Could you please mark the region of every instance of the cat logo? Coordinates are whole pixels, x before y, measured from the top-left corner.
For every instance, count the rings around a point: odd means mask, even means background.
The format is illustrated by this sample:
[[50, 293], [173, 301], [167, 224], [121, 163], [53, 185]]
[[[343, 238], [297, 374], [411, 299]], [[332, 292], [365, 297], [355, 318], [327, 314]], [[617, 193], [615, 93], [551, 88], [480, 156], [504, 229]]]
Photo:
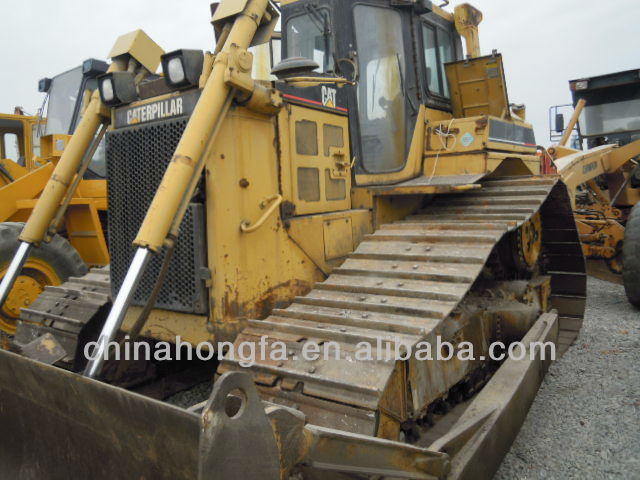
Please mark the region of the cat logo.
[[337, 90], [333, 88], [325, 87], [327, 86], [322, 86], [322, 106], [329, 108], [336, 108], [336, 100]]

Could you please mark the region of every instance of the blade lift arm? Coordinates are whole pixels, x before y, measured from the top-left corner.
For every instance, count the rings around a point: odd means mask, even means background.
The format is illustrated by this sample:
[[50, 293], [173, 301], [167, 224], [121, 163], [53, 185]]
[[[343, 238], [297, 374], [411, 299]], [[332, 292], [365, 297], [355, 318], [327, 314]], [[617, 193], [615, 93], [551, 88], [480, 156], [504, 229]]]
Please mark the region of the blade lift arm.
[[[98, 89], [96, 89], [77, 127], [40, 196], [20, 236], [20, 245], [5, 275], [0, 283], [0, 308], [4, 304], [32, 249], [44, 241], [49, 241], [56, 231], [91, 159], [106, 129], [110, 125], [111, 111], [102, 103]], [[107, 73], [129, 71], [138, 73], [135, 79], [139, 82], [143, 80], [149, 72], [135, 57], [136, 53], [133, 45], [131, 52], [121, 51], [113, 59]], [[116, 40], [116, 47], [122, 46], [126, 35]], [[147, 56], [143, 64], [153, 64], [153, 59]], [[158, 64], [160, 55], [158, 52], [157, 58]], [[102, 125], [101, 131], [97, 134], [98, 130]]]
[[98, 339], [98, 344], [83, 374], [94, 379], [99, 375], [104, 363], [108, 345], [113, 340], [123, 321], [134, 293], [152, 254], [158, 254], [165, 245], [171, 245], [177, 237], [180, 225], [204, 168], [207, 150], [213, 144], [236, 95], [250, 96], [249, 104], [258, 102], [257, 109], [274, 113], [282, 106], [281, 97], [272, 90], [257, 84], [251, 77], [253, 57], [247, 50], [261, 33], [262, 24], [274, 25], [274, 17], [277, 13], [268, 0], [250, 0], [243, 2], [244, 8], [230, 0], [224, 0], [218, 7], [213, 18], [214, 27], [221, 27], [223, 34], [218, 43], [223, 45], [215, 56], [210, 74], [202, 72], [206, 81], [200, 97], [149, 208], [134, 243], [137, 248], [135, 256]]

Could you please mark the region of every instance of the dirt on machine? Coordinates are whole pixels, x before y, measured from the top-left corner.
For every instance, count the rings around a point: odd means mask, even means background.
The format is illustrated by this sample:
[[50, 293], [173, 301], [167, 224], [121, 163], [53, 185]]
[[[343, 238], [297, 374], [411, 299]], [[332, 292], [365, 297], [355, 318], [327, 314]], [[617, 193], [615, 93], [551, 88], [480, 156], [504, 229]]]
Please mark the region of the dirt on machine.
[[[561, 355], [579, 335], [585, 308], [586, 267], [569, 191], [559, 176], [542, 176], [534, 133], [523, 108], [509, 102], [501, 54], [481, 56], [478, 29], [483, 14], [466, 3], [449, 12], [424, 1], [392, 1], [226, 0], [211, 6], [217, 47], [211, 52], [183, 49], [165, 53], [141, 30], [120, 37], [72, 139], [19, 236], [16, 253], [0, 286], [0, 301], [6, 301], [27, 257], [46, 247], [50, 226], [68, 205], [62, 202], [97, 132], [105, 123], [111, 299], [89, 291], [74, 297], [72, 283], [103, 283], [96, 272], [47, 290], [20, 316], [18, 332], [28, 332], [30, 342], [16, 341], [13, 352], [0, 351], [0, 423], [6, 433], [0, 441], [0, 466], [14, 478], [318, 479], [369, 478], [461, 479], [492, 478], [514, 439], [551, 361], [550, 352], [532, 345], [545, 344]], [[161, 382], [193, 371], [167, 368], [156, 358], [144, 365], [114, 356], [114, 348], [141, 345], [177, 349], [178, 339], [211, 354], [204, 366], [214, 386], [208, 401], [183, 409], [139, 393], [140, 383]], [[423, 348], [436, 349], [444, 339], [455, 353], [471, 347], [473, 358], [402, 355]], [[275, 80], [255, 78], [256, 65], [265, 66], [259, 51], [271, 55]], [[491, 346], [497, 342], [520, 353], [499, 361], [490, 359]], [[329, 346], [333, 354], [310, 358], [304, 353]], [[281, 49], [283, 61], [273, 63], [273, 52]], [[236, 353], [255, 352], [248, 363]], [[272, 37], [279, 20], [283, 36]], [[370, 358], [357, 354], [368, 345]], [[163, 76], [152, 75], [161, 64]]]
[[[570, 81], [574, 104], [552, 107], [550, 116], [555, 122], [554, 131], [560, 142], [549, 149], [558, 172], [570, 189], [584, 254], [589, 260], [589, 273], [609, 281], [624, 284], [627, 296], [632, 304], [640, 306], [640, 175], [640, 118], [637, 113], [640, 102], [640, 78], [638, 69]], [[576, 108], [565, 129], [563, 107]], [[568, 145], [575, 130], [573, 148]]]

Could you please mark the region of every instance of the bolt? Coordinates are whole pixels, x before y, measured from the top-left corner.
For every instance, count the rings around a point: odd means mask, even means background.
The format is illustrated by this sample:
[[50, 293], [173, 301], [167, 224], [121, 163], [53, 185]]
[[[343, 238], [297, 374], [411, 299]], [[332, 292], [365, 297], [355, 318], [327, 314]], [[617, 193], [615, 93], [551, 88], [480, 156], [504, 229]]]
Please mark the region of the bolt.
[[406, 247], [405, 250], [405, 251], [409, 252], [407, 251], [411, 251], [412, 248], [410, 247]]
[[360, 295], [359, 300], [364, 302], [365, 301], [367, 300], [367, 297], [363, 296], [361, 296]]
[[396, 285], [400, 288], [404, 287], [406, 285], [403, 283], [399, 283]]
[[383, 284], [383, 282], [381, 281], [379, 282], [377, 282], [376, 285], [378, 286], [382, 286]]
[[397, 269], [398, 267], [398, 265], [392, 265], [392, 269]]
[[417, 270], [419, 267], [418, 265], [413, 265], [413, 270]]
[[429, 252], [433, 249], [431, 247], [425, 247], [425, 252]]
[[386, 298], [382, 298], [384, 299], [381, 299], [381, 303], [386, 304], [388, 300]]
[[284, 366], [284, 362], [279, 362], [277, 365], [278, 368], [282, 368]]
[[362, 318], [367, 319], [365, 318], [369, 318], [369, 314], [367, 313], [363, 313], [362, 316]]
[[343, 327], [341, 329], [340, 327], [340, 332], [344, 333], [347, 332], [347, 329]]
[[312, 374], [316, 372], [316, 368], [313, 366], [308, 369], [308, 373]]

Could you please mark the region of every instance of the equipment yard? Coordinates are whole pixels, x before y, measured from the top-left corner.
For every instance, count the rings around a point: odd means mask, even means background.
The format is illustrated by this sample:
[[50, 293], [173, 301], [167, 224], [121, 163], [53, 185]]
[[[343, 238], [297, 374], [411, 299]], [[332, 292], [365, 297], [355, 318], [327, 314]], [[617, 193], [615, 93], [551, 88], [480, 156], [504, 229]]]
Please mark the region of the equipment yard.
[[[139, 27], [117, 36], [106, 61], [90, 58], [74, 69], [38, 82], [38, 91], [45, 94], [37, 114], [0, 115], [0, 423], [0, 480], [84, 479], [223, 480], [470, 480], [554, 478], [639, 478], [638, 365], [640, 290], [640, 68], [570, 79], [572, 102], [549, 108], [549, 144], [534, 133], [535, 116], [508, 94], [508, 56], [479, 42], [483, 12], [468, 3], [438, 5], [426, 0], [219, 0], [204, 9], [200, 20], [212, 30], [196, 50], [160, 44]], [[514, 94], [520, 96], [523, 79], [514, 74]]]
[[640, 357], [640, 333], [639, 312], [628, 303], [622, 286], [589, 277], [587, 309], [583, 326], [579, 337], [563, 358], [551, 366], [518, 436], [496, 475], [495, 480], [520, 479], [618, 478], [631, 479], [636, 478], [640, 469], [640, 375], [638, 368]]

